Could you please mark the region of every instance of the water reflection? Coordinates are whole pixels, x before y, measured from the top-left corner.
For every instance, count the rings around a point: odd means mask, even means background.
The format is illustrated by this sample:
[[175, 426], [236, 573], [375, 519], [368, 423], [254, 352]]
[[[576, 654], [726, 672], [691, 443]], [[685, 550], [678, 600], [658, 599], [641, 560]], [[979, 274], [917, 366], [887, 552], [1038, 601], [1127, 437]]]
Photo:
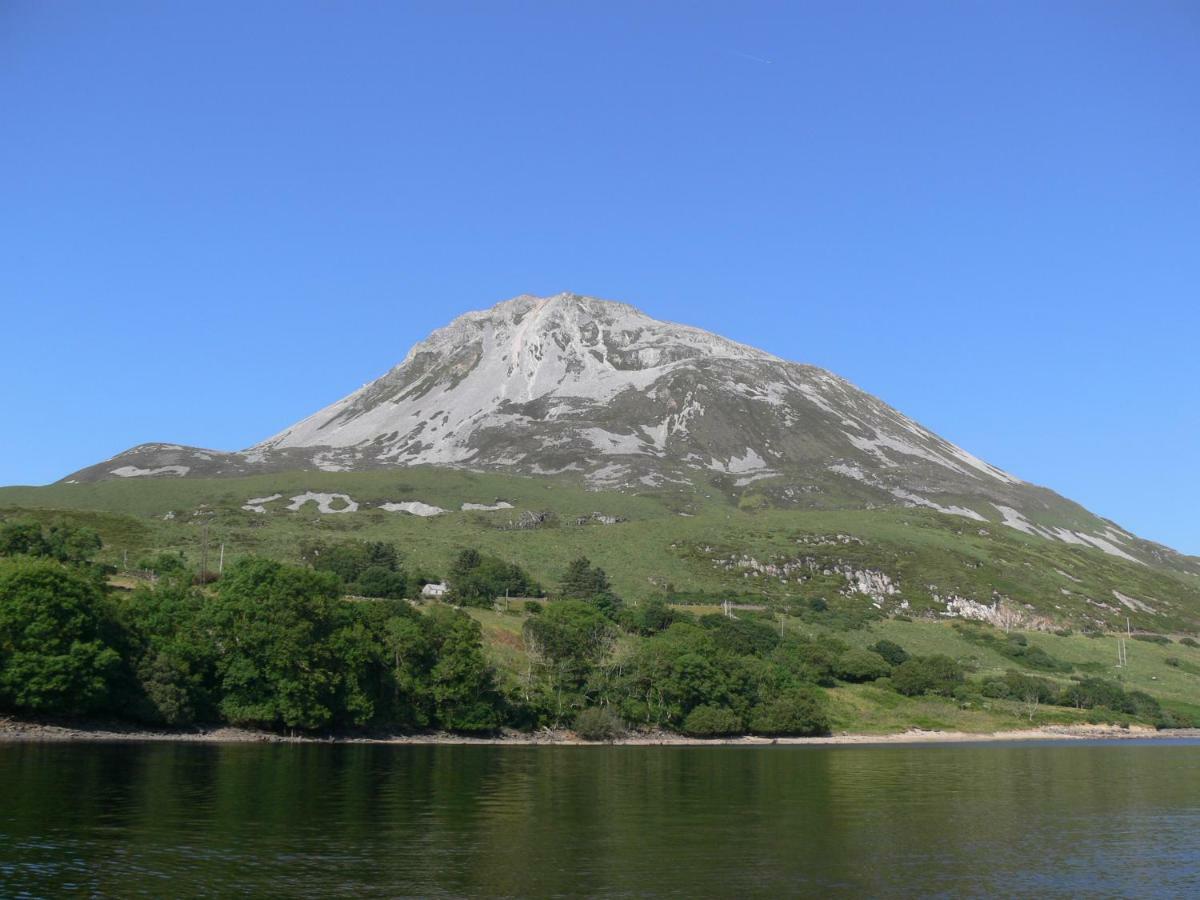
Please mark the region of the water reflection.
[[235, 890], [299, 896], [564, 895], [652, 896], [893, 894], [970, 895], [1186, 894], [1200, 891], [1200, 745], [1026, 745], [824, 748], [557, 748], [186, 745], [0, 745], [0, 895], [76, 890], [107, 895], [223, 895]]

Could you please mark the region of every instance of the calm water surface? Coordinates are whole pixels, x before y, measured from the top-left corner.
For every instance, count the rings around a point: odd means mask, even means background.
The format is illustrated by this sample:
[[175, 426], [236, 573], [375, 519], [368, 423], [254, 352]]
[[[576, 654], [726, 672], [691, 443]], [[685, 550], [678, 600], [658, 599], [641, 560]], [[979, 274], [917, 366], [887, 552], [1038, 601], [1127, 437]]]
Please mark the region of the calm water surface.
[[226, 896], [237, 893], [282, 896], [790, 896], [801, 895], [1200, 896], [1200, 742], [869, 747], [645, 748], [95, 745], [0, 745], [0, 896]]

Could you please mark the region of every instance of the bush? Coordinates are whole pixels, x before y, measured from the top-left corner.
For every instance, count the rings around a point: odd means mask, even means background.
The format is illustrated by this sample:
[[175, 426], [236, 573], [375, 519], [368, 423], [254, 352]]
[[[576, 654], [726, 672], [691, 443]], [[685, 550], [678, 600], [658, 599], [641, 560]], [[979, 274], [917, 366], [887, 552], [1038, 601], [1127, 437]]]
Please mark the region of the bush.
[[579, 737], [591, 741], [612, 741], [624, 735], [626, 729], [625, 724], [619, 716], [608, 707], [589, 707], [578, 713], [575, 719], [574, 730]]
[[626, 606], [621, 612], [620, 621], [623, 627], [630, 632], [644, 636], [649, 636], [664, 631], [676, 622], [691, 621], [695, 618], [689, 614], [672, 609], [666, 602], [660, 599], [652, 599], [633, 607]]
[[1171, 643], [1170, 638], [1165, 635], [1146, 633], [1132, 635], [1134, 640], [1152, 643], [1160, 645], [1167, 645]]
[[1189, 636], [1180, 639], [1179, 642], [1181, 645], [1193, 648], [1200, 648], [1200, 642]]
[[887, 639], [883, 639], [867, 648], [877, 654], [893, 666], [897, 666], [907, 661], [911, 657], [903, 647], [896, 643]]
[[728, 708], [709, 705], [701, 705], [692, 710], [683, 723], [682, 731], [686, 734], [699, 737], [716, 737], [740, 734], [744, 731], [743, 722], [736, 712]]
[[1051, 682], [1045, 679], [1027, 675], [1011, 670], [1001, 677], [989, 677], [981, 683], [981, 692], [983, 696], [995, 699], [1005, 699], [1021, 701], [1035, 700], [1040, 703], [1053, 704], [1057, 702], [1058, 694], [1056, 686]]
[[1167, 657], [1164, 661], [1167, 666], [1175, 668], [1180, 668], [1183, 662], [1177, 657]]
[[815, 688], [796, 687], [784, 694], [761, 704], [751, 712], [750, 730], [756, 734], [770, 736], [805, 736], [827, 734], [830, 729], [830, 722], [824, 699]]
[[953, 696], [955, 688], [964, 681], [964, 673], [962, 667], [954, 660], [942, 654], [926, 657], [914, 657], [896, 668], [893, 672], [891, 678], [893, 688], [900, 693], [910, 697], [928, 694], [947, 696]]
[[740, 656], [767, 655], [779, 645], [781, 639], [777, 630], [766, 623], [750, 618], [741, 618], [735, 619], [717, 614], [709, 614], [701, 617], [700, 624], [709, 631], [718, 650]]
[[163, 577], [181, 573], [187, 570], [187, 564], [182, 553], [161, 552], [156, 555], [144, 557], [136, 563], [137, 569], [152, 572], [158, 576]]
[[1100, 678], [1085, 678], [1065, 689], [1060, 699], [1060, 704], [1082, 709], [1090, 709], [1102, 707], [1121, 712], [1133, 713], [1135, 709], [1134, 704], [1120, 685]]
[[891, 672], [891, 666], [878, 654], [869, 650], [853, 649], [838, 658], [833, 667], [833, 673], [840, 680], [853, 683], [861, 683], [873, 681], [886, 676]]

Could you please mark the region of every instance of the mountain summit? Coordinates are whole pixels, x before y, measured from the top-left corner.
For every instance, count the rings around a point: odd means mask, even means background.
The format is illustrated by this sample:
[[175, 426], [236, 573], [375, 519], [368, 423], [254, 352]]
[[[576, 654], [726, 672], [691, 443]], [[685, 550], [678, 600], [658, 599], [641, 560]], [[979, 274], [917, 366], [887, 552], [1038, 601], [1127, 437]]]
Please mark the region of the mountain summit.
[[963, 450], [830, 372], [783, 359], [693, 327], [661, 322], [626, 304], [565, 293], [543, 298], [525, 295], [459, 317], [412, 348], [401, 363], [374, 382], [247, 450], [231, 454], [166, 444], [143, 445], [67, 478], [77, 482], [114, 478], [218, 476], [308, 468], [331, 471], [426, 465], [581, 478], [596, 489], [667, 489], [705, 483], [750, 502], [813, 507], [896, 505], [923, 507], [1149, 563], [1175, 562], [1176, 554], [1137, 538], [1044, 488], [1028, 484]]

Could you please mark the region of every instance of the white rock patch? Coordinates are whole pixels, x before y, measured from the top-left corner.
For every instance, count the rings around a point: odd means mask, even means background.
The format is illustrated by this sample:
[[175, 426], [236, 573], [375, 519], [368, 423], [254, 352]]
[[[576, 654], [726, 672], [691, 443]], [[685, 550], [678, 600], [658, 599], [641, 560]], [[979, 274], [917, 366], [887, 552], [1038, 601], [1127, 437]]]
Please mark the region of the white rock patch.
[[1112, 592], [1115, 598], [1125, 606], [1131, 610], [1152, 613], [1157, 611], [1150, 605], [1137, 599], [1124, 594], [1114, 589]]
[[283, 495], [277, 493], [266, 497], [248, 499], [241, 508], [244, 510], [257, 513], [266, 513], [265, 504], [281, 499]]
[[[319, 493], [310, 491], [303, 494], [292, 497], [287, 509], [293, 511], [299, 511], [307, 502], [317, 502], [318, 512], [324, 514], [348, 513], [356, 511], [359, 507], [358, 503], [352, 500], [348, 495], [339, 493]], [[331, 505], [335, 500], [339, 500], [346, 504], [342, 508], [334, 509]]]
[[462, 511], [495, 511], [514, 508], [513, 505], [505, 501], [500, 501], [492, 505], [473, 503], [464, 503], [460, 506]]
[[444, 509], [418, 501], [405, 501], [401, 502], [390, 502], [382, 504], [379, 508], [390, 512], [403, 512], [422, 517], [429, 517], [439, 515], [448, 511]]

